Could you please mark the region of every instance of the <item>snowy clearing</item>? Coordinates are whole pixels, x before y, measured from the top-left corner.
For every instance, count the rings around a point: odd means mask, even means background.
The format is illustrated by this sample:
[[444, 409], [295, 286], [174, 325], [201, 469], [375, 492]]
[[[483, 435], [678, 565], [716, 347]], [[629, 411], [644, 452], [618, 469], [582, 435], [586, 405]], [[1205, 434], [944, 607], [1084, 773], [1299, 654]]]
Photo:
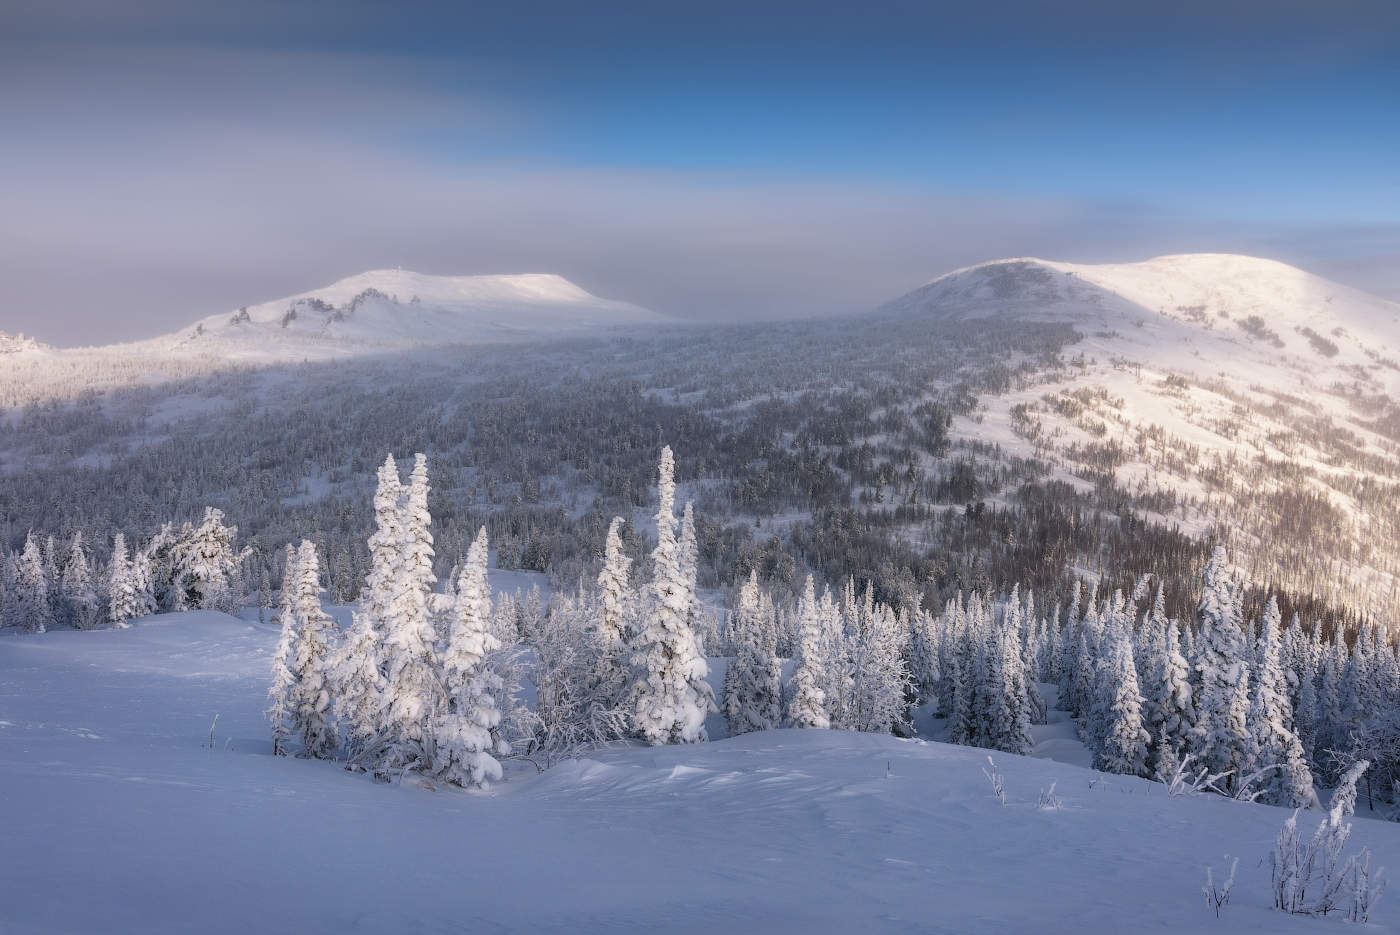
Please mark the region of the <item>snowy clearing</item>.
[[[1271, 908], [1266, 857], [1287, 811], [1211, 798], [1170, 798], [1162, 785], [1041, 760], [993, 753], [1008, 793], [1004, 808], [990, 795], [983, 750], [839, 731], [774, 731], [692, 746], [615, 749], [538, 774], [519, 763], [486, 795], [374, 783], [325, 762], [273, 757], [263, 712], [276, 628], [198, 611], [143, 619], [130, 629], [4, 636], [0, 644], [0, 768], [9, 862], [0, 883], [0, 930], [10, 933], [321, 932], [711, 932], [718, 926], [764, 932], [1339, 932], [1342, 921], [1285, 916]], [[1369, 846], [1382, 866], [1400, 867], [1400, 827], [1358, 817], [1351, 847]], [[1223, 875], [1226, 853], [1240, 858], [1237, 886], [1219, 921], [1200, 896], [1207, 864]], [[1400, 901], [1383, 900], [1365, 931], [1394, 931], [1400, 924]], [[1053, 783], [1063, 807], [1039, 810], [1036, 798]], [[215, 750], [205, 747], [216, 713]]]

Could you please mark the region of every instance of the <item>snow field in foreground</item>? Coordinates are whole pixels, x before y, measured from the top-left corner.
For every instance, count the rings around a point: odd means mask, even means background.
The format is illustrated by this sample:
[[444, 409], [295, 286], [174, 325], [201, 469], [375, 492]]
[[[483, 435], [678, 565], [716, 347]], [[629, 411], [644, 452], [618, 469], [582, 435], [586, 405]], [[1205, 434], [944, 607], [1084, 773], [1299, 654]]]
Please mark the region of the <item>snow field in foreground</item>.
[[[0, 818], [7, 860], [0, 876], [0, 933], [484, 932], [824, 932], [1035, 933], [1396, 931], [1400, 926], [1400, 899], [1383, 899], [1368, 927], [1343, 929], [1341, 920], [1288, 917], [1271, 909], [1267, 855], [1287, 811], [1208, 798], [1170, 798], [1161, 785], [1043, 760], [993, 754], [1006, 786], [1005, 807], [990, 795], [984, 750], [836, 731], [776, 731], [693, 746], [610, 750], [539, 774], [520, 763], [487, 795], [375, 784], [328, 763], [273, 757], [263, 710], [275, 628], [201, 611], [142, 620], [129, 630], [0, 636]], [[1371, 847], [1378, 865], [1400, 869], [1400, 827], [1358, 817], [1351, 845]], [[1218, 921], [1199, 893], [1208, 864], [1224, 875], [1229, 854], [1240, 859], [1235, 895]], [[1038, 809], [1037, 798], [1054, 783], [1060, 809]], [[1307, 812], [1300, 823], [1309, 834], [1321, 816]], [[215, 749], [206, 747], [215, 713]]]

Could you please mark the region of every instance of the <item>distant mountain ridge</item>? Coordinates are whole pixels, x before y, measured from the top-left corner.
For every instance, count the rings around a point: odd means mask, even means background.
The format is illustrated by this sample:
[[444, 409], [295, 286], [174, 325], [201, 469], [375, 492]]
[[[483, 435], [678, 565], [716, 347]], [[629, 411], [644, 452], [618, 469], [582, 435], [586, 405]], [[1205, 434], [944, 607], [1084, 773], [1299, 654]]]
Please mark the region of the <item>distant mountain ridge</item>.
[[398, 269], [367, 271], [325, 287], [207, 317], [175, 333], [138, 344], [145, 350], [205, 353], [237, 359], [323, 357], [400, 347], [519, 340], [534, 337], [575, 336], [611, 327], [663, 325], [671, 319], [631, 303], [599, 298], [560, 276], [551, 274], [439, 276]]

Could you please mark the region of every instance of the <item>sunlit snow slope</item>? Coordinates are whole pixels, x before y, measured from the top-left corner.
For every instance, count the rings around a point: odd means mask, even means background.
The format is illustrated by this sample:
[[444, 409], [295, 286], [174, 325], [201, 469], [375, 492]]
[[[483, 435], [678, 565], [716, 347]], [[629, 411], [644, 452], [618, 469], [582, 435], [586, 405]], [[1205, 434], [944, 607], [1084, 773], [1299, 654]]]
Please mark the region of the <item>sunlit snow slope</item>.
[[1280, 263], [1246, 256], [1206, 254], [1159, 257], [1139, 264], [1083, 265], [1032, 259], [1003, 260], [951, 272], [882, 307], [887, 314], [994, 320], [997, 316], [1070, 322], [1082, 336], [1055, 366], [1017, 382], [1007, 394], [983, 398], [980, 413], [954, 426], [962, 438], [999, 444], [1006, 453], [1051, 463], [1057, 476], [1086, 491], [1109, 481], [1135, 499], [1139, 512], [1198, 533], [1214, 530], [1238, 549], [1252, 579], [1317, 594], [1360, 609], [1400, 608], [1400, 306]]
[[1246, 366], [1281, 367], [1314, 380], [1366, 378], [1400, 393], [1400, 305], [1313, 275], [1276, 261], [1237, 255], [1201, 254], [1166, 256], [1131, 264], [1088, 265], [1015, 258], [978, 265], [946, 274], [884, 306], [886, 311], [968, 318], [998, 315], [1069, 321], [1087, 329], [1108, 329], [1118, 334], [1090, 334], [1089, 347], [1110, 352], [1146, 352], [1160, 365], [1179, 365], [1210, 377], [1218, 373], [1254, 376]]
[[[0, 636], [0, 820], [7, 859], [0, 877], [0, 931], [10, 935], [323, 933], [764, 933], [806, 935], [830, 932], [1085, 935], [1151, 932], [1308, 933], [1347, 929], [1343, 922], [1284, 916], [1272, 909], [1266, 858], [1287, 811], [1212, 798], [1170, 798], [1162, 785], [1041, 760], [994, 754], [1007, 788], [1005, 806], [994, 799], [982, 771], [988, 751], [841, 731], [772, 731], [694, 746], [611, 750], [540, 773], [520, 762], [488, 795], [375, 783], [325, 762], [273, 757], [263, 713], [275, 628], [199, 611], [138, 621], [131, 629]], [[1377, 865], [1400, 868], [1400, 825], [1358, 817], [1351, 845], [1372, 848]], [[1208, 864], [1222, 874], [1229, 854], [1240, 859], [1237, 886], [1219, 921], [1200, 896]], [[1400, 900], [1384, 899], [1365, 932], [1400, 928]], [[1053, 783], [1060, 809], [1037, 807]]]

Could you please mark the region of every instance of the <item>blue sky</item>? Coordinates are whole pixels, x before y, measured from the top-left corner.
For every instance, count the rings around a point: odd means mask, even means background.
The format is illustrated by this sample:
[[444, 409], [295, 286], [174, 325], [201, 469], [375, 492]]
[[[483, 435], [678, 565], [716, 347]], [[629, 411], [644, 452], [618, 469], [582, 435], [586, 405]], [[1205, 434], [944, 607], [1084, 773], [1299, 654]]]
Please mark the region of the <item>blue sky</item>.
[[1400, 290], [1400, 5], [1386, 2], [934, 3], [481, 4], [8, 2], [0, 12], [0, 116], [14, 140], [0, 150], [0, 192], [13, 222], [0, 229], [0, 326], [64, 343], [152, 334], [225, 308], [307, 288], [374, 266], [398, 265], [443, 273], [558, 271], [595, 291], [691, 317], [729, 318], [865, 309], [955, 266], [1012, 254], [1091, 262], [1204, 250], [1265, 254], [1397, 298]]

